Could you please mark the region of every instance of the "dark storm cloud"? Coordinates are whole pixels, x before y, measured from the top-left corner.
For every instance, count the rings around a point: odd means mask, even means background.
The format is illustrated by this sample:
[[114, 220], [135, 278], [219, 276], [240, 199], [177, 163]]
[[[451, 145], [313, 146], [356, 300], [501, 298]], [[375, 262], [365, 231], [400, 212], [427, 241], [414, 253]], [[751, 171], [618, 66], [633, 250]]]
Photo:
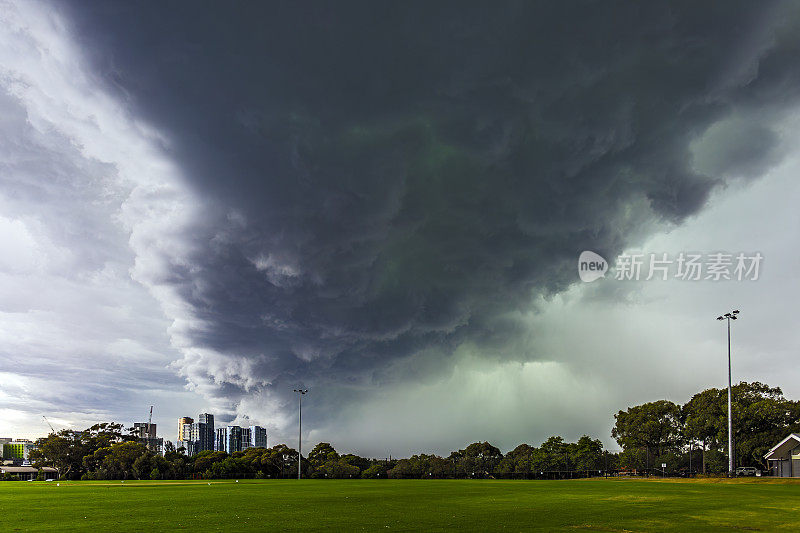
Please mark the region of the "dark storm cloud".
[[[393, 379], [386, 370], [389, 363], [418, 353], [442, 359], [467, 340], [490, 356], [528, 358], [508, 347], [524, 331], [506, 313], [528, 306], [532, 297], [557, 293], [575, 281], [575, 259], [584, 248], [614, 255], [645, 222], [678, 222], [699, 211], [732, 169], [718, 164], [716, 173], [702, 174], [693, 167], [690, 146], [711, 126], [736, 112], [767, 122], [749, 124], [756, 139], [737, 152], [740, 165], [756, 170], [777, 157], [768, 119], [796, 100], [800, 88], [796, 8], [776, 3], [588, 2], [555, 3], [287, 2], [222, 4], [190, 2], [144, 3], [73, 3], [67, 13], [99, 79], [128, 103], [135, 113], [164, 132], [166, 146], [195, 188], [213, 206], [188, 239], [197, 247], [188, 262], [178, 262], [156, 282], [174, 287], [197, 319], [186, 333], [187, 344], [248, 363], [243, 368], [282, 394], [284, 386], [335, 382], [356, 387]], [[201, 362], [186, 361], [190, 380], [214, 382], [218, 393], [235, 401], [247, 386]]]

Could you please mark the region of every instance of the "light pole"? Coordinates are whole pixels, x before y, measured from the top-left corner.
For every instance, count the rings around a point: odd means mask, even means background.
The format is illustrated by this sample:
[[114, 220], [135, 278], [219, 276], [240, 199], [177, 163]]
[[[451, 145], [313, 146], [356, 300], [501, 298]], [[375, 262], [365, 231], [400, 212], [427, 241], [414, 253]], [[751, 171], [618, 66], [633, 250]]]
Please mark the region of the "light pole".
[[299, 421], [298, 444], [298, 480], [302, 479], [301, 478], [301, 474], [302, 438], [302, 396], [308, 392], [308, 389], [294, 389], [293, 391], [299, 394]]
[[729, 463], [729, 476], [733, 476], [734, 470], [733, 443], [732, 438], [732, 429], [731, 376], [731, 354], [730, 331], [730, 320], [737, 320], [737, 315], [739, 314], [739, 310], [735, 310], [718, 317], [717, 320], [727, 320], [727, 332], [728, 354], [728, 395], [727, 399], [728, 403], [728, 441]]

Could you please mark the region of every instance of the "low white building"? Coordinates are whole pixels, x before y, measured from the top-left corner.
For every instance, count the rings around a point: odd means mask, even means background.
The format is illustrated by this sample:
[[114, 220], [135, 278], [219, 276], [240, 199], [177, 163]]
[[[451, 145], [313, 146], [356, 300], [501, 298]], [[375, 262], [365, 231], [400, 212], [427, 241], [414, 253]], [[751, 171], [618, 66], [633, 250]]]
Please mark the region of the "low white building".
[[800, 477], [800, 434], [796, 433], [792, 433], [777, 444], [764, 456], [768, 463], [773, 476], [778, 477]]
[[[23, 481], [35, 480], [37, 478], [40, 469], [30, 466], [4, 466], [0, 466], [0, 476], [7, 474], [16, 475]], [[45, 479], [56, 479], [57, 475], [57, 471], [55, 468], [47, 467], [40, 468], [44, 473]]]

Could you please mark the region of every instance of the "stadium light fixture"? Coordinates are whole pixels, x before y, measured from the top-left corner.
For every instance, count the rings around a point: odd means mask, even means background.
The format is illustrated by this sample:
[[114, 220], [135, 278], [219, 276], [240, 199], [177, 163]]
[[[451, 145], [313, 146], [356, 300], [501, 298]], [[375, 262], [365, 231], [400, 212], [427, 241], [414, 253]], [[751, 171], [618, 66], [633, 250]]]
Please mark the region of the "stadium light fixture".
[[308, 391], [308, 389], [294, 389], [293, 392], [298, 393], [299, 403], [299, 420], [298, 443], [298, 480], [302, 479], [301, 478], [301, 468], [302, 446], [302, 398]]
[[729, 476], [733, 476], [734, 470], [733, 442], [732, 440], [732, 409], [731, 374], [731, 348], [730, 325], [730, 321], [738, 319], [739, 310], [734, 310], [718, 317], [717, 320], [727, 320], [727, 326], [728, 361], [728, 388], [727, 392], [728, 422], [728, 442]]

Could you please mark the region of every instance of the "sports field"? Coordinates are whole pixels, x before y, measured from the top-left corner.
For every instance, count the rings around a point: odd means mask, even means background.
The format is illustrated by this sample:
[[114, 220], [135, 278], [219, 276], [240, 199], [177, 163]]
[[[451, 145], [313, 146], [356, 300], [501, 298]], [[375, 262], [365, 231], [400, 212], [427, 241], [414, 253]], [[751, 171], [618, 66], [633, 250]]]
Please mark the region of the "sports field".
[[789, 480], [650, 481], [597, 479], [553, 481], [383, 480], [313, 481], [270, 480], [158, 482], [43, 482], [0, 482], [0, 531], [81, 530], [108, 531], [162, 531], [180, 529], [199, 531], [305, 531], [323, 529], [342, 531], [542, 530], [547, 531], [717, 531], [722, 530], [779, 531], [800, 531], [800, 483]]

